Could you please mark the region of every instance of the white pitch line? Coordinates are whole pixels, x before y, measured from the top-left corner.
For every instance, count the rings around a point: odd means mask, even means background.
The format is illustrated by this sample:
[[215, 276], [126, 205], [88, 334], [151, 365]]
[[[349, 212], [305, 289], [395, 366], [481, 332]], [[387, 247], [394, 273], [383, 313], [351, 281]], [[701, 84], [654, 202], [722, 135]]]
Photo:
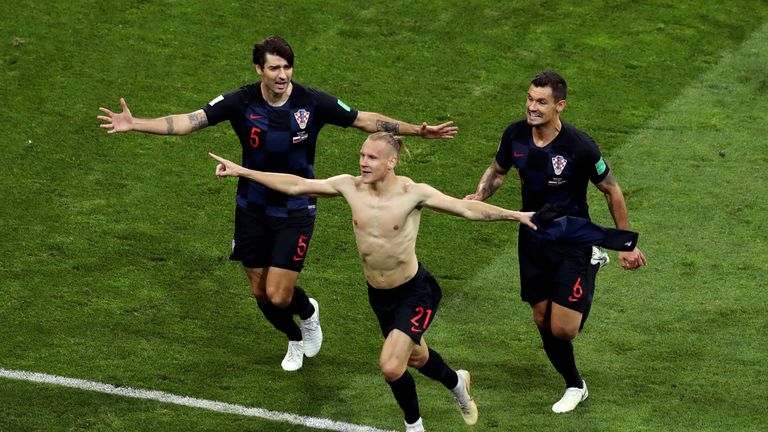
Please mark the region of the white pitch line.
[[98, 382], [33, 372], [0, 368], [0, 377], [61, 386], [133, 398], [151, 400], [178, 405], [225, 413], [234, 414], [299, 425], [311, 428], [343, 432], [395, 432], [367, 426], [335, 421], [329, 419], [305, 416], [221, 402], [176, 395], [160, 391], [115, 386]]

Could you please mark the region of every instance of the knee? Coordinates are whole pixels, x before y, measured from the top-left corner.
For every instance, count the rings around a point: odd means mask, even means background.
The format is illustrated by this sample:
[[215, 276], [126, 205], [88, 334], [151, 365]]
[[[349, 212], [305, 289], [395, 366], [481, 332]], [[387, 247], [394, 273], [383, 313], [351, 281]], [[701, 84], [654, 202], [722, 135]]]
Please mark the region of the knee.
[[270, 295], [268, 297], [267, 290], [263, 287], [257, 285], [252, 285], [251, 290], [252, 296], [260, 303], [271, 303]]
[[291, 302], [293, 295], [293, 289], [278, 289], [270, 290], [268, 287], [267, 292], [269, 301], [273, 304], [279, 308], [285, 308], [289, 306]]
[[257, 290], [253, 289], [252, 292], [253, 297], [255, 298], [258, 303], [270, 303], [269, 297], [267, 296], [265, 291], [261, 290]]
[[408, 361], [408, 366], [417, 368], [418, 369], [422, 368], [428, 360], [428, 353], [424, 353], [418, 352], [414, 350]]
[[405, 372], [406, 367], [393, 359], [389, 359], [385, 360], [380, 360], [380, 369], [385, 379], [389, 382], [395, 381], [401, 377]]
[[531, 305], [532, 309], [532, 318], [536, 326], [540, 328], [544, 328], [548, 325], [547, 320], [548, 316], [549, 304], [546, 300], [538, 303]]
[[577, 325], [576, 327], [570, 326], [552, 326], [551, 330], [553, 335], [558, 338], [564, 340], [573, 340], [578, 335], [579, 329]]
[[267, 295], [266, 286], [265, 282], [262, 278], [262, 272], [254, 269], [250, 269], [245, 271], [250, 283], [251, 291], [252, 295], [258, 302], [263, 303], [269, 302], [269, 298]]

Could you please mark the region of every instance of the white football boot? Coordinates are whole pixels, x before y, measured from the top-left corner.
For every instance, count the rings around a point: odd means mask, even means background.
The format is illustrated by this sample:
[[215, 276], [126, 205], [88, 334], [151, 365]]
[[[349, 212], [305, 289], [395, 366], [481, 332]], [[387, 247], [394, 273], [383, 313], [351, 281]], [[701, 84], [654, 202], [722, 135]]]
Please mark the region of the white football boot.
[[457, 370], [458, 382], [457, 388], [453, 390], [455, 400], [464, 420], [467, 425], [473, 425], [477, 423], [478, 417], [478, 412], [477, 405], [470, 393], [471, 377], [470, 373], [465, 370]]
[[301, 368], [303, 364], [304, 350], [303, 341], [289, 341], [287, 351], [285, 356], [280, 366], [286, 371], [295, 371]]
[[423, 426], [423, 422], [421, 416], [415, 423], [411, 424], [405, 423], [406, 428], [406, 432], [425, 432], [425, 430]]
[[587, 399], [589, 393], [585, 381], [582, 381], [583, 385], [583, 388], [569, 387], [565, 392], [562, 398], [552, 406], [552, 411], [556, 413], [565, 413], [574, 410], [578, 404]]
[[303, 340], [304, 354], [308, 357], [314, 357], [319, 351], [321, 347], [323, 339], [323, 335], [319, 319], [319, 307], [318, 302], [314, 299], [310, 297], [309, 301], [314, 307], [315, 311], [311, 317], [306, 320], [300, 320], [300, 326]]
[[592, 247], [591, 265], [595, 265], [599, 264], [600, 268], [604, 267], [606, 265], [611, 261], [607, 253], [602, 249], [593, 245]]

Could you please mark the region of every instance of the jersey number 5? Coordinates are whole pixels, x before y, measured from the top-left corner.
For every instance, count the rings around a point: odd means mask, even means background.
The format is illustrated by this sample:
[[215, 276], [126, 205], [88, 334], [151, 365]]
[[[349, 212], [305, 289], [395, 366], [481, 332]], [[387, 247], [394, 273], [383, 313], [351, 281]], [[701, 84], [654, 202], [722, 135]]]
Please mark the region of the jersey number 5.
[[303, 260], [308, 248], [307, 240], [310, 238], [306, 235], [302, 234], [299, 237], [296, 250], [296, 255], [292, 256], [294, 261], [299, 261]]
[[261, 131], [261, 129], [256, 127], [252, 127], [250, 138], [250, 145], [254, 148], [258, 148], [260, 144], [260, 141], [259, 134]]

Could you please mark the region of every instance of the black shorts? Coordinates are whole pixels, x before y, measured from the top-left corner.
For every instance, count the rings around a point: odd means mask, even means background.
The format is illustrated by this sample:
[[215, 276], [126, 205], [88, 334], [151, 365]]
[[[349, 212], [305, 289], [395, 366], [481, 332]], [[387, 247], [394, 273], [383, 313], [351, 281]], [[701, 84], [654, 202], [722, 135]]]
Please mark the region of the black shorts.
[[405, 333], [418, 345], [424, 333], [432, 322], [437, 312], [442, 293], [437, 281], [420, 263], [419, 269], [413, 278], [400, 286], [390, 289], [377, 289], [368, 284], [368, 292], [369, 302], [378, 319], [383, 336], [386, 338], [393, 329], [397, 329]]
[[257, 268], [276, 267], [299, 272], [303, 267], [313, 232], [315, 217], [310, 215], [302, 214], [286, 217], [274, 217], [266, 215], [263, 211], [256, 211], [236, 205], [235, 220], [235, 229], [230, 260], [241, 261], [244, 267]]
[[592, 246], [577, 246], [556, 242], [542, 242], [532, 236], [530, 228], [521, 226], [519, 233], [518, 250], [519, 257], [522, 300], [533, 305], [545, 300], [550, 300], [566, 308], [580, 312], [584, 315], [582, 321], [585, 320], [592, 303], [595, 287], [595, 279], [599, 265], [591, 265]]

